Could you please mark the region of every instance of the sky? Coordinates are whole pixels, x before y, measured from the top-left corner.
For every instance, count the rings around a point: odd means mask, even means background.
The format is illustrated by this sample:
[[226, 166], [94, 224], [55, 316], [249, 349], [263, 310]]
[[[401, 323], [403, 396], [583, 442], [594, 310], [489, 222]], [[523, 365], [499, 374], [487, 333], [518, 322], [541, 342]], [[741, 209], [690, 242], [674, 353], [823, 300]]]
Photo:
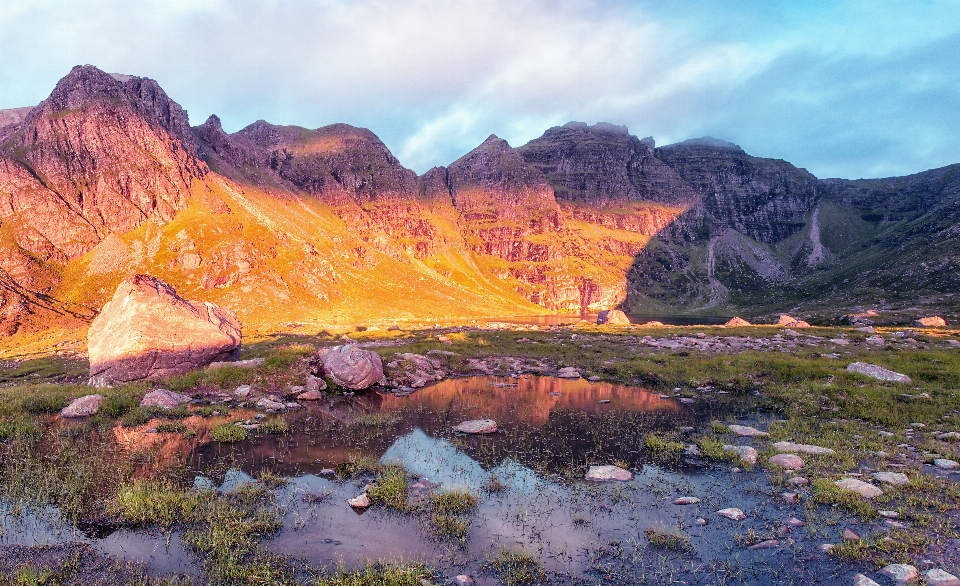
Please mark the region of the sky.
[[570, 121], [622, 123], [639, 137], [653, 136], [659, 145], [707, 135], [735, 142], [752, 155], [785, 159], [821, 177], [861, 178], [903, 175], [960, 162], [960, 3], [956, 0], [669, 0], [285, 0], [4, 0], [0, 5], [0, 109], [39, 104], [74, 64], [93, 64], [106, 71], [153, 78], [188, 111], [194, 126], [216, 113], [231, 133], [259, 119], [313, 128], [341, 121], [373, 130], [405, 166], [421, 173], [434, 166], [450, 164], [494, 133], [517, 147], [541, 135], [548, 128]]

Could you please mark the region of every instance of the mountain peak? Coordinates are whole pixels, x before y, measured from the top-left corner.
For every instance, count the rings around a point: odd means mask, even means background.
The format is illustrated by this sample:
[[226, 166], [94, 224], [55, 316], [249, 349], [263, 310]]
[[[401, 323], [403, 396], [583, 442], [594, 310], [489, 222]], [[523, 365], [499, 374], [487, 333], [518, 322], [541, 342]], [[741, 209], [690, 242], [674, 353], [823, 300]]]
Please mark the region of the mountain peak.
[[733, 150], [743, 152], [743, 150], [738, 144], [708, 136], [703, 136], [703, 137], [685, 140], [668, 146], [672, 147], [685, 146], [696, 147], [702, 147]]

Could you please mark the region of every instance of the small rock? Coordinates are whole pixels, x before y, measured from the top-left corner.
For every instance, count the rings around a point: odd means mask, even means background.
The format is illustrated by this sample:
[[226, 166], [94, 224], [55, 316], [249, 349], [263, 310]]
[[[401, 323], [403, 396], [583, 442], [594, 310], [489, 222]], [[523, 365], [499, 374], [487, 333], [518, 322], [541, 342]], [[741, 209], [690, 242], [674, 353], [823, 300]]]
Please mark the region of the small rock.
[[813, 455], [832, 455], [836, 453], [833, 449], [807, 444], [800, 444], [792, 442], [782, 441], [774, 443], [772, 447], [779, 452], [798, 452]]
[[696, 400], [692, 398], [682, 397], [678, 400], [683, 404], [694, 404]]
[[266, 409], [282, 410], [285, 408], [285, 404], [278, 401], [274, 400], [265, 397], [259, 399], [256, 403], [257, 408]]
[[140, 407], [153, 407], [165, 409], [174, 409], [180, 405], [188, 403], [192, 400], [191, 397], [164, 389], [155, 389], [145, 394], [140, 403]]
[[749, 446], [723, 445], [722, 448], [725, 451], [735, 453], [739, 456], [742, 461], [748, 464], [753, 465], [757, 463], [758, 453], [756, 449]]
[[673, 504], [678, 505], [684, 505], [697, 504], [701, 502], [701, 499], [694, 497], [679, 497], [673, 501]]
[[917, 568], [911, 565], [905, 564], [891, 564], [880, 570], [879, 573], [888, 577], [899, 583], [908, 583], [916, 581], [919, 577], [919, 572]]
[[466, 575], [459, 575], [454, 577], [451, 581], [452, 584], [456, 586], [474, 586], [475, 582], [470, 576]]
[[800, 457], [793, 454], [778, 454], [769, 458], [768, 462], [775, 465], [794, 470], [801, 468], [806, 464]]
[[729, 430], [739, 436], [746, 437], [765, 437], [769, 436], [769, 433], [756, 429], [754, 427], [737, 425], [728, 425]]
[[868, 499], [874, 498], [883, 494], [883, 491], [879, 488], [869, 483], [853, 478], [845, 478], [835, 482], [836, 486], [856, 493]]
[[577, 379], [581, 378], [580, 372], [573, 367], [565, 367], [558, 370], [557, 376], [558, 378], [567, 379]]
[[895, 433], [884, 430], [878, 431], [878, 433], [879, 437], [885, 437], [887, 438], [894, 437]]
[[97, 413], [104, 400], [104, 396], [97, 394], [83, 396], [73, 400], [69, 405], [62, 409], [60, 415], [65, 418], [75, 418], [92, 416]]
[[617, 466], [609, 465], [603, 465], [601, 466], [590, 466], [585, 476], [585, 480], [597, 481], [601, 482], [608, 481], [628, 481], [633, 478], [633, 474], [626, 470]]
[[895, 472], [876, 472], [872, 474], [873, 478], [879, 481], [896, 486], [909, 485], [910, 481], [906, 474]]
[[787, 504], [796, 504], [798, 501], [798, 494], [790, 492], [785, 492], [781, 494], [781, 495], [784, 500]]
[[612, 309], [614, 310], [604, 310], [599, 312], [597, 320], [597, 325], [630, 325], [630, 321], [624, 312], [620, 310]]
[[326, 381], [319, 377], [312, 375], [307, 375], [305, 382], [305, 388], [307, 392], [315, 391], [316, 392], [322, 391], [327, 389], [327, 385]]
[[247, 369], [256, 368], [264, 363], [265, 359], [261, 357], [239, 361], [218, 361], [210, 363], [205, 369], [209, 371], [216, 370], [225, 367], [229, 367]]
[[847, 366], [846, 371], [857, 373], [883, 381], [911, 384], [912, 380], [909, 376], [889, 370], [879, 366], [867, 363], [859, 362], [854, 362]]
[[725, 508], [720, 510], [716, 511], [716, 514], [720, 515], [732, 520], [739, 521], [745, 519], [746, 517], [745, 513], [741, 509], [737, 508]]
[[601, 379], [602, 378], [596, 375], [592, 375], [594, 376], [590, 376], [587, 380], [590, 382], [599, 382]]
[[603, 399], [599, 400], [600, 405], [601, 404], [607, 404], [611, 403], [611, 400], [609, 399]]
[[932, 569], [923, 573], [924, 581], [927, 586], [960, 586], [960, 578], [957, 577], [941, 569]]
[[818, 545], [818, 549], [821, 551], [828, 554], [832, 553], [833, 550], [835, 546], [834, 544], [826, 543]]
[[371, 502], [366, 492], [362, 494], [347, 500], [348, 505], [355, 509], [365, 509], [371, 507]]
[[860, 541], [861, 539], [860, 535], [847, 527], [842, 533], [842, 539], [850, 541]]
[[881, 510], [877, 512], [881, 517], [891, 519], [898, 519], [900, 516], [897, 511]]
[[884, 525], [891, 528], [896, 529], [901, 529], [906, 527], [905, 524], [889, 519], [884, 520]]
[[312, 401], [319, 400], [323, 398], [323, 394], [316, 390], [310, 390], [300, 394], [296, 396], [298, 400], [303, 400]]
[[234, 390], [233, 394], [240, 398], [245, 398], [249, 395], [253, 388], [249, 385], [241, 385]]
[[779, 547], [780, 543], [777, 539], [769, 539], [748, 547], [747, 549], [752, 550], [769, 549]]
[[698, 518], [695, 520], [695, 524], [699, 526], [704, 526], [707, 524], [707, 520], [704, 518]]
[[472, 434], [488, 434], [495, 433], [498, 429], [495, 421], [487, 419], [482, 420], [473, 420], [465, 421], [454, 427], [453, 430], [461, 433]]
[[787, 484], [792, 486], [799, 487], [806, 486], [809, 484], [809, 480], [804, 477], [797, 476], [787, 480]]
[[785, 526], [796, 528], [806, 526], [806, 522], [803, 521], [795, 517], [790, 517], [783, 521]]
[[[880, 586], [878, 583], [866, 576], [858, 573], [854, 577], [853, 586]], [[831, 552], [833, 546], [831, 544]]]
[[960, 465], [957, 461], [942, 458], [938, 458], [933, 460], [933, 465], [941, 469], [948, 470], [952, 470], [957, 469]]
[[955, 432], [948, 432], [937, 434], [936, 437], [937, 439], [946, 441], [951, 440], [960, 440], [960, 432], [953, 431]]

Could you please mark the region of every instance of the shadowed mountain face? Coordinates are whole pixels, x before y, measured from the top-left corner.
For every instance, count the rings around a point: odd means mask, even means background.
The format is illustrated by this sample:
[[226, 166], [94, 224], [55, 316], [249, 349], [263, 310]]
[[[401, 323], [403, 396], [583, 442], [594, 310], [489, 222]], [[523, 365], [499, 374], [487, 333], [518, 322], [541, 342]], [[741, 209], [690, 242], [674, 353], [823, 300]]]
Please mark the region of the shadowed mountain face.
[[159, 276], [192, 298], [209, 299], [236, 310], [244, 322], [268, 329], [303, 320], [321, 323], [517, 314], [541, 310], [590, 311], [619, 305], [639, 312], [736, 312], [752, 315], [797, 308], [845, 310], [854, 304], [956, 307], [960, 262], [960, 165], [900, 178], [877, 180], [821, 180], [787, 162], [750, 156], [736, 145], [707, 137], [657, 148], [652, 138], [639, 139], [620, 126], [569, 122], [516, 149], [494, 135], [457, 161], [416, 177], [370, 131], [340, 123], [314, 130], [259, 121], [233, 134], [224, 132], [216, 115], [191, 129], [186, 112], [151, 79], [105, 73], [87, 65], [74, 68], [39, 106], [0, 112], [0, 332], [90, 317], [124, 277], [139, 271]]

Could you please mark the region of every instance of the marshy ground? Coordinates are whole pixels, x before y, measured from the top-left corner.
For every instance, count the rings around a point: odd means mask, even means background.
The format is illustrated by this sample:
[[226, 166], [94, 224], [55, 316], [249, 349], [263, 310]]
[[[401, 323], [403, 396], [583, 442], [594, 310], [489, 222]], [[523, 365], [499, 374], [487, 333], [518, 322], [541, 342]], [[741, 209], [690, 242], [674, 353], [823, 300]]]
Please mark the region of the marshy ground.
[[[227, 368], [101, 391], [107, 399], [97, 416], [66, 422], [56, 415], [70, 398], [86, 394], [84, 358], [59, 355], [5, 363], [0, 378], [0, 584], [273, 584], [402, 585], [441, 584], [462, 573], [480, 584], [850, 584], [855, 573], [871, 574], [892, 561], [957, 573], [960, 567], [960, 474], [932, 465], [935, 460], [960, 460], [960, 385], [959, 332], [947, 330], [812, 328], [797, 332], [770, 327], [752, 328], [491, 324], [450, 328], [351, 332], [346, 337], [380, 353], [386, 364], [401, 352], [437, 358], [451, 378], [423, 388], [377, 389], [355, 394], [334, 391], [293, 411], [265, 412], [232, 392], [246, 384], [257, 394], [284, 395], [290, 386], [302, 385], [316, 348], [344, 343], [344, 335], [287, 335], [248, 344], [242, 358], [265, 357], [256, 369]], [[800, 454], [806, 465], [792, 473], [768, 461], [778, 440], [831, 448], [833, 455]], [[192, 395], [195, 402], [174, 411], [142, 409], [138, 400], [156, 386]], [[858, 360], [910, 375], [912, 384], [883, 382], [844, 370]], [[613, 464], [635, 473], [628, 482], [591, 483], [583, 479], [588, 466]], [[463, 420], [496, 419], [500, 431], [486, 436], [461, 436], [451, 429]], [[884, 493], [870, 500], [837, 487], [834, 481], [851, 476], [880, 486]], [[741, 460], [723, 445], [751, 446], [758, 451], [755, 466]], [[751, 425], [770, 435], [744, 438], [730, 431], [730, 424]], [[372, 505], [359, 515], [344, 501], [366, 492]], [[907, 482], [895, 485], [872, 479], [875, 472], [904, 473]], [[715, 513], [733, 506], [747, 516], [738, 522]], [[584, 378], [556, 379], [563, 367], [574, 367]], [[673, 504], [680, 496], [700, 499], [694, 504]]]

